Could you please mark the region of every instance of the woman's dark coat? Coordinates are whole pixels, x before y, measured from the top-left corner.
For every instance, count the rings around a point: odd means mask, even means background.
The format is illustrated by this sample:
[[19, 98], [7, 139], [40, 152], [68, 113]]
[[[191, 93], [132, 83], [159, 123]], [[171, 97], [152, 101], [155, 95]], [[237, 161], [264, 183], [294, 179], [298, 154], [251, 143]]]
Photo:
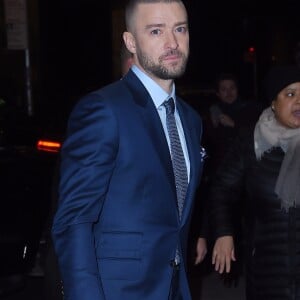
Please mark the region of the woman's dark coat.
[[249, 132], [243, 133], [235, 142], [229, 150], [213, 181], [211, 189], [212, 220], [215, 231], [216, 237], [227, 235], [234, 235], [235, 229], [232, 223], [235, 204], [242, 202], [245, 223], [244, 236], [246, 248], [244, 256], [246, 264], [247, 300], [300, 300], [300, 208], [290, 208], [287, 213], [281, 209], [280, 201], [274, 192], [274, 188], [284, 154], [280, 148], [274, 148], [263, 156], [259, 162], [255, 157], [253, 131]]

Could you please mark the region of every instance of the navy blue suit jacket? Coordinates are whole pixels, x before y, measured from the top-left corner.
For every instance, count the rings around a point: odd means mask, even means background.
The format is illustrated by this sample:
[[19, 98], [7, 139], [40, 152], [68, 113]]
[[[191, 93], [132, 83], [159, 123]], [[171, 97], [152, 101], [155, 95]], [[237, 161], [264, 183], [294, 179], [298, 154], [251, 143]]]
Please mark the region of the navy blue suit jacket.
[[184, 299], [190, 299], [185, 262], [187, 238], [193, 200], [202, 169], [200, 138], [202, 133], [200, 116], [193, 109], [177, 97], [177, 106], [183, 126], [190, 160], [190, 180], [181, 221], [179, 220], [173, 171], [167, 142], [158, 113], [149, 94], [133, 72], [129, 72], [123, 79], [88, 95], [78, 102], [70, 116], [66, 138], [62, 150], [61, 177], [59, 192], [59, 204], [54, 220], [52, 232], [64, 287], [65, 299], [74, 300], [159, 300], [168, 299], [172, 273], [170, 262], [175, 256], [175, 250], [178, 244], [182, 257], [182, 264], [180, 276], [180, 288]]

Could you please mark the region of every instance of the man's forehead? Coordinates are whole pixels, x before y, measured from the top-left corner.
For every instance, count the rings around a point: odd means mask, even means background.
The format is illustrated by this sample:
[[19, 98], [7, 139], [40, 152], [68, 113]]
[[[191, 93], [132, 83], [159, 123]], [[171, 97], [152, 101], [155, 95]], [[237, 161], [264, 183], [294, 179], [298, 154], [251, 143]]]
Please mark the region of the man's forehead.
[[137, 17], [136, 21], [142, 21], [140, 22], [151, 20], [151, 24], [153, 22], [159, 24], [164, 24], [167, 20], [184, 23], [187, 22], [187, 14], [184, 6], [179, 2], [157, 2], [155, 3], [139, 3], [136, 8], [135, 17]]

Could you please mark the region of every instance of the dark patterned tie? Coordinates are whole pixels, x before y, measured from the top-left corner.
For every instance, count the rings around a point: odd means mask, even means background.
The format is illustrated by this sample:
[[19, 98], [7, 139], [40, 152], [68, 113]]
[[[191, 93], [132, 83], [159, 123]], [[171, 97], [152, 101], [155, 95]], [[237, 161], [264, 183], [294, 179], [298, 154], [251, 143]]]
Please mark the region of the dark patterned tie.
[[170, 141], [172, 162], [175, 179], [178, 207], [179, 215], [181, 218], [185, 198], [188, 184], [187, 170], [184, 156], [179, 136], [176, 124], [174, 112], [175, 110], [175, 104], [173, 98], [169, 98], [169, 100], [164, 102], [163, 106], [164, 105], [166, 109], [166, 123]]

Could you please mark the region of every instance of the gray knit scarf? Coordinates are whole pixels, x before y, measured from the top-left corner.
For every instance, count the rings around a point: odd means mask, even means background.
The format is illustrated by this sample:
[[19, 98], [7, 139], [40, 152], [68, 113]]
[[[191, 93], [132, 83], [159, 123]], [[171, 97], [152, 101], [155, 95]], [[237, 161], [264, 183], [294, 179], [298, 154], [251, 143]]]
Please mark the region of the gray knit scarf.
[[264, 153], [270, 150], [274, 147], [280, 147], [285, 153], [284, 157], [277, 180], [275, 188], [275, 192], [281, 200], [281, 207], [286, 211], [288, 211], [290, 207], [299, 207], [300, 203], [300, 128], [294, 129], [284, 127], [277, 121], [271, 108], [271, 106], [263, 111], [256, 125], [254, 133], [254, 137], [256, 158], [260, 160]]

